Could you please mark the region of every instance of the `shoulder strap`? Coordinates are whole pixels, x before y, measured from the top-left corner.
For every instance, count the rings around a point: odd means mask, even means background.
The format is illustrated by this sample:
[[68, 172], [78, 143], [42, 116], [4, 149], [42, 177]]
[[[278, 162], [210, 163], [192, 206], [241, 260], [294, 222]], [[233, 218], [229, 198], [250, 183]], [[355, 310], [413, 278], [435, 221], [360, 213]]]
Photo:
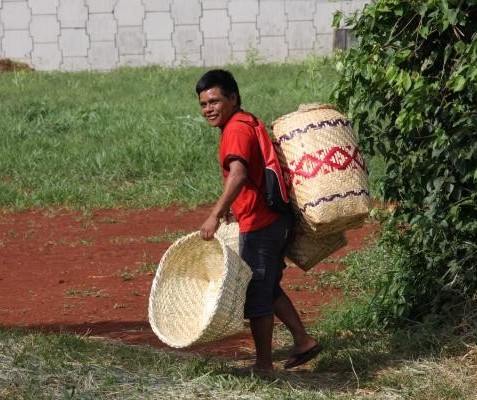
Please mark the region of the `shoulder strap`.
[[[283, 203], [288, 204], [289, 200], [286, 184], [280, 164], [279, 160], [271, 140], [263, 123], [259, 120], [257, 120], [258, 123], [255, 130], [260, 148], [264, 159], [265, 169], [265, 174], [270, 176], [269, 180], [266, 175], [267, 192], [267, 196], [277, 197], [279, 195]], [[280, 192], [274, 194], [271, 192], [279, 192]], [[273, 180], [273, 184], [269, 181]], [[275, 201], [280, 200], [275, 198]]]
[[264, 162], [264, 182], [263, 184], [266, 200], [270, 208], [276, 211], [286, 211], [289, 204], [289, 200], [286, 183], [283, 174], [276, 151], [265, 127], [263, 122], [250, 113], [241, 111], [248, 116], [247, 120], [238, 118], [237, 120], [246, 124], [253, 128], [261, 151]]

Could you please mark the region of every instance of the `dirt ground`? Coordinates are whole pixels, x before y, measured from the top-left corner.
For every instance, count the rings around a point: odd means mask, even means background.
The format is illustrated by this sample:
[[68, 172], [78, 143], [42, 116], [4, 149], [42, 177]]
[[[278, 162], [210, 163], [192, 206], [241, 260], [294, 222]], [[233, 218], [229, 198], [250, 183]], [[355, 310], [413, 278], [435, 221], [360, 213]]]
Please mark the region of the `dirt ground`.
[[[209, 206], [190, 211], [175, 206], [167, 209], [125, 210], [101, 210], [85, 213], [57, 210], [39, 210], [20, 213], [0, 213], [0, 325], [7, 327], [19, 327], [47, 332], [64, 332], [115, 339], [128, 343], [145, 344], [160, 348], [165, 346], [153, 333], [148, 323], [147, 312], [148, 300], [155, 269], [167, 247], [178, 237], [178, 232], [183, 234], [197, 230], [210, 210]], [[317, 289], [317, 277], [320, 271], [342, 267], [338, 264], [320, 264], [307, 273], [292, 265], [285, 271], [283, 285], [307, 324], [319, 318], [317, 307], [338, 298], [341, 294], [335, 289]], [[249, 329], [245, 328], [242, 333], [213, 343], [195, 346], [180, 351], [246, 360], [254, 353]], [[363, 227], [347, 232], [348, 245], [332, 255], [338, 258], [353, 250], [362, 248], [377, 230], [377, 226], [367, 223]]]
[[0, 73], [3, 72], [7, 72], [28, 71], [32, 71], [35, 70], [25, 63], [15, 62], [9, 59], [0, 59]]

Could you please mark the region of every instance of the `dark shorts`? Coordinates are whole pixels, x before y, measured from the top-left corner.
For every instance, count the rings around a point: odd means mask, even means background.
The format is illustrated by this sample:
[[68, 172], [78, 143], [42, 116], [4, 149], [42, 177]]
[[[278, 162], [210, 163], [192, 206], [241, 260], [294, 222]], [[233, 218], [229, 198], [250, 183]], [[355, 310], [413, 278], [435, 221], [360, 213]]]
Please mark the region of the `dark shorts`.
[[274, 311], [273, 306], [274, 300], [283, 293], [280, 283], [285, 265], [284, 260], [284, 250], [291, 232], [291, 215], [287, 214], [283, 214], [278, 219], [268, 226], [259, 230], [240, 234], [239, 242], [241, 258], [251, 267], [253, 274], [247, 290], [244, 312], [246, 318], [250, 318], [264, 316], [273, 315]]

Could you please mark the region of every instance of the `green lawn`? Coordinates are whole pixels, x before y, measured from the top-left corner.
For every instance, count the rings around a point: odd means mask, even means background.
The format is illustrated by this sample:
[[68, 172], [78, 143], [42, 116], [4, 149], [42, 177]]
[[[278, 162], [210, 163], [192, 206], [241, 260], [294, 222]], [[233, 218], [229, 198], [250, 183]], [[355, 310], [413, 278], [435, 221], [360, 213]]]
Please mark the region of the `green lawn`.
[[[35, 207], [59, 206], [80, 207], [140, 207], [163, 206], [177, 202], [193, 206], [211, 201], [216, 198], [221, 184], [216, 159], [218, 132], [210, 128], [201, 116], [194, 88], [196, 82], [205, 70], [197, 68], [169, 69], [152, 67], [136, 69], [121, 69], [108, 73], [0, 73], [0, 91], [3, 95], [0, 110], [0, 207], [20, 209]], [[336, 75], [330, 61], [315, 60], [301, 64], [240, 66], [230, 66], [240, 85], [244, 108], [259, 115], [268, 125], [275, 119], [296, 109], [299, 103], [327, 101]]]

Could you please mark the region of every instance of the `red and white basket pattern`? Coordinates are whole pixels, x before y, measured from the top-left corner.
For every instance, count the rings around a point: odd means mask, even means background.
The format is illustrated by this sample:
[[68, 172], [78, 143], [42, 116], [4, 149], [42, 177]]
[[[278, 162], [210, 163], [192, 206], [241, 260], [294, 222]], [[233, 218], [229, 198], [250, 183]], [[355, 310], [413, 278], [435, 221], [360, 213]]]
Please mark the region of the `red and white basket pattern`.
[[326, 104], [301, 106], [297, 111], [277, 119], [272, 125], [273, 141], [285, 175], [294, 212], [310, 226], [319, 237], [336, 233], [362, 225], [369, 211], [369, 195], [368, 180], [364, 160], [359, 150], [350, 122], [332, 106]]

